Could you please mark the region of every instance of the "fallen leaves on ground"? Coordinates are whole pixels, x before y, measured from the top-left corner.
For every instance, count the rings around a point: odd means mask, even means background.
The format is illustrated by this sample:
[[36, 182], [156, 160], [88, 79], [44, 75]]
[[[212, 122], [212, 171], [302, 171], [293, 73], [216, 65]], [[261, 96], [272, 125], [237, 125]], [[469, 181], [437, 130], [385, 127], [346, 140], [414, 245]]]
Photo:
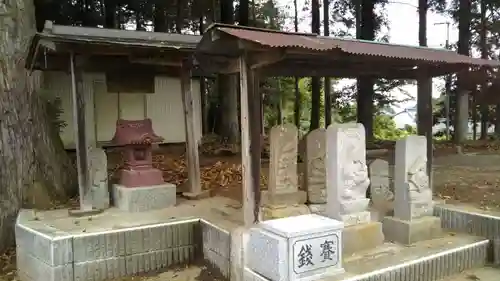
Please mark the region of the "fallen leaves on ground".
[[15, 250], [16, 249], [12, 248], [7, 250], [4, 254], [0, 255], [0, 280], [3, 281], [11, 281], [16, 279], [16, 271], [17, 273], [16, 266]]

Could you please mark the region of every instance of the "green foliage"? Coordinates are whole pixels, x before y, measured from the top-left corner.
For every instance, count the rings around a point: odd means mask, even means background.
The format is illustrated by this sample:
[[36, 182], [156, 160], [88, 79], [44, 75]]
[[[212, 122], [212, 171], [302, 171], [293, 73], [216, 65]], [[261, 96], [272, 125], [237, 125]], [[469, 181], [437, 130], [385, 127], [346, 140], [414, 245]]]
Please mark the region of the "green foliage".
[[402, 138], [413, 133], [417, 133], [414, 127], [408, 125], [403, 129], [398, 129], [394, 120], [391, 116], [379, 114], [375, 116], [374, 123], [374, 131], [375, 139], [382, 140], [397, 140]]
[[64, 112], [62, 108], [61, 100], [59, 97], [55, 96], [49, 92], [41, 89], [41, 97], [45, 103], [45, 107], [49, 120], [54, 127], [59, 133], [67, 126], [66, 121], [62, 120], [61, 116]]

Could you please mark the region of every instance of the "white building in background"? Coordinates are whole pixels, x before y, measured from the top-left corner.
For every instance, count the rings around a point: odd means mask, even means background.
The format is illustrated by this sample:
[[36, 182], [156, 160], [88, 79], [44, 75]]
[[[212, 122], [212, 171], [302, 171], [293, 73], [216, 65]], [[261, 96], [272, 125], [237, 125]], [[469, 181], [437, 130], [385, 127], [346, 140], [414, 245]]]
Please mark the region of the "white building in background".
[[[180, 79], [176, 77], [156, 76], [154, 80], [154, 93], [143, 93], [109, 92], [107, 88], [106, 77], [104, 73], [85, 73], [83, 79], [83, 85], [86, 104], [86, 127], [88, 139], [95, 140], [99, 144], [104, 146], [109, 145], [114, 135], [117, 119], [135, 120], [148, 118], [152, 119], [153, 126], [155, 133], [164, 138], [164, 143], [180, 143], [185, 142], [186, 133], [184, 123], [184, 116], [180, 84]], [[48, 94], [60, 97], [62, 110], [61, 121], [65, 121], [66, 127], [61, 130], [61, 138], [66, 148], [71, 149], [75, 147], [73, 113], [71, 89], [71, 77], [67, 72], [44, 71], [44, 87]], [[192, 79], [191, 91], [195, 108], [196, 135], [197, 141], [201, 139], [202, 133], [200, 83], [198, 79]]]

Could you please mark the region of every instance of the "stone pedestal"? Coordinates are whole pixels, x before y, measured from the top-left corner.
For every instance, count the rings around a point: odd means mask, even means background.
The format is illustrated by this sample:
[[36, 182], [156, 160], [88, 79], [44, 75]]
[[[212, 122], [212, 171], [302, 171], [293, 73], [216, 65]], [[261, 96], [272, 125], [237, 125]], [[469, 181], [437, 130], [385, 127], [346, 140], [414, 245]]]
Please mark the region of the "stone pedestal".
[[317, 280], [326, 276], [339, 274], [344, 272], [342, 265], [342, 233], [343, 223], [326, 217], [313, 214], [266, 221], [261, 223], [256, 227], [250, 230], [247, 252], [247, 268], [271, 281], [293, 280]]
[[443, 233], [441, 225], [441, 221], [439, 217], [429, 216], [425, 216], [420, 218], [409, 221], [407, 220], [403, 220], [393, 217], [386, 217], [383, 221], [383, 228], [385, 236], [387, 240], [407, 245], [421, 241], [428, 240], [440, 237]]
[[384, 240], [384, 235], [382, 227], [382, 223], [378, 222], [369, 222], [367, 223], [353, 225], [345, 227], [343, 231], [343, 243], [342, 248], [344, 257], [348, 257], [357, 252], [372, 249], [377, 247], [383, 244]]
[[262, 220], [270, 220], [288, 217], [310, 214], [311, 213], [307, 205], [294, 204], [296, 205], [267, 205], [261, 208]]
[[113, 185], [113, 197], [115, 206], [121, 210], [131, 212], [141, 212], [165, 208], [173, 206], [176, 204], [176, 187], [174, 184], [167, 183], [163, 184], [146, 187], [131, 188], [120, 185]]

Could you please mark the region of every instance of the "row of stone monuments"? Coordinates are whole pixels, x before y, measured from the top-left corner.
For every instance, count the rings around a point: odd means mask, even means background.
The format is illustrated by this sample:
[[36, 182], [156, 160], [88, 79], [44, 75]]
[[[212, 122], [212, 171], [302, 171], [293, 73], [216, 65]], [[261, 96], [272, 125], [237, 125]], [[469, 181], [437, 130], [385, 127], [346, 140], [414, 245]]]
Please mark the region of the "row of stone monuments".
[[[309, 208], [314, 214], [296, 216], [267, 220], [250, 230], [248, 249], [248, 266], [245, 270], [245, 274], [254, 276], [261, 275], [272, 281], [305, 279], [314, 280], [326, 275], [342, 274], [342, 256], [348, 256], [360, 251], [377, 247], [386, 241], [407, 244], [440, 236], [442, 232], [440, 218], [432, 216], [433, 206], [432, 194], [426, 169], [427, 160], [425, 136], [409, 136], [396, 142], [394, 180], [394, 215], [380, 218], [373, 218], [370, 206], [370, 199], [366, 198], [367, 188], [379, 196], [392, 192], [389, 188], [389, 164], [383, 160], [376, 160], [370, 164], [372, 170], [378, 169], [377, 175], [370, 175], [366, 157], [365, 131], [361, 123], [331, 124], [327, 129], [320, 129], [313, 131], [306, 136], [306, 170], [304, 182]], [[297, 129], [289, 124], [275, 127], [271, 131], [271, 151], [268, 199], [262, 209], [289, 208], [282, 202], [274, 198], [296, 198], [285, 202], [296, 207], [302, 204], [293, 194], [300, 194], [297, 178], [297, 160], [298, 140]]]

